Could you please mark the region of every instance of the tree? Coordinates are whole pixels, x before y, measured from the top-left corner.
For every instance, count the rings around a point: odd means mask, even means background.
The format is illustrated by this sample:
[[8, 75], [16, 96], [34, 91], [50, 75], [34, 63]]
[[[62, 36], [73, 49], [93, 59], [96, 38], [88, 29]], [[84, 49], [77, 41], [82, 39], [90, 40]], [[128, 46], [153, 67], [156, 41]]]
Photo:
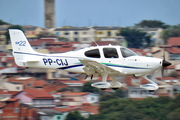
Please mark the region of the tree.
[[5, 22], [2, 20], [0, 20], [0, 25], [9, 25], [9, 23]]
[[10, 40], [9, 29], [18, 29], [24, 32], [21, 26], [19, 25], [13, 25], [9, 27], [8, 26], [6, 33], [5, 32], [6, 40], [6, 44], [8, 44]]
[[[162, 38], [163, 38], [165, 44], [166, 44], [168, 39], [171, 37], [180, 37], [180, 28], [176, 27], [172, 27], [171, 29], [167, 29], [163, 30], [162, 34]], [[174, 30], [174, 28], [175, 28], [175, 29]], [[177, 30], [177, 28], [178, 28], [178, 29]]]
[[76, 111], [68, 113], [67, 118], [66, 116], [66, 120], [84, 120], [84, 117], [82, 117], [79, 111]]
[[[125, 38], [128, 43], [128, 47], [133, 48], [140, 48], [150, 46], [151, 44], [150, 36], [147, 35], [147, 33], [139, 30], [127, 28], [123, 28], [121, 31], [121, 35], [125, 37]], [[147, 44], [144, 44], [145, 43]]]
[[161, 28], [165, 29], [171, 26], [167, 25], [163, 22], [159, 20], [143, 20], [139, 23], [134, 25], [136, 26], [143, 27], [156, 28]]
[[116, 96], [121, 98], [125, 97], [124, 93], [122, 89], [120, 89], [116, 90], [113, 94], [113, 96]]
[[84, 84], [82, 88], [82, 92], [91, 92], [95, 93], [99, 92], [99, 89], [91, 86], [91, 82], [88, 82]]

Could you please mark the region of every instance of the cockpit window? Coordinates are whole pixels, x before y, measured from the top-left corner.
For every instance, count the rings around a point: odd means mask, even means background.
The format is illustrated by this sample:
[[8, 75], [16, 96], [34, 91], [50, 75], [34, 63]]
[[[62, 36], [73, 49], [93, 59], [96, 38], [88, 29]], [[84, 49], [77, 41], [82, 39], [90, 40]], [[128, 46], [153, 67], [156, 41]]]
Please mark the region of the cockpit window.
[[100, 58], [100, 54], [99, 49], [95, 49], [87, 51], [86, 50], [85, 55], [86, 57], [99, 58]]
[[120, 48], [121, 52], [123, 57], [136, 56], [138, 55], [134, 52], [126, 48]]
[[105, 58], [118, 58], [119, 57], [117, 53], [117, 50], [114, 48], [103, 48], [103, 50]]

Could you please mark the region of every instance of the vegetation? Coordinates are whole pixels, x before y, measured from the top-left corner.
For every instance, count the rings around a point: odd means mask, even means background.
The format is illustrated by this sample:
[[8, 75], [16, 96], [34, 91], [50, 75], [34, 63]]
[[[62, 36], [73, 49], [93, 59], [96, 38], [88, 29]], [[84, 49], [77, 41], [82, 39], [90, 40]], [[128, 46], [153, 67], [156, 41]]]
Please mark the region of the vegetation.
[[84, 117], [80, 116], [82, 115], [77, 111], [73, 112], [68, 113], [68, 114], [65, 120], [84, 120]]
[[147, 33], [136, 29], [124, 28], [122, 28], [121, 31], [121, 35], [122, 37], [123, 35], [128, 43], [128, 47], [133, 48], [141, 48], [142, 46], [145, 47], [152, 45], [151, 44], [150, 36], [148, 35], [147, 34]]
[[5, 22], [2, 20], [0, 20], [0, 25], [9, 25], [9, 23]]
[[90, 82], [88, 82], [84, 84], [82, 88], [82, 92], [87, 92], [98, 93], [99, 91], [99, 89], [91, 86], [92, 83]]
[[137, 26], [142, 27], [155, 28], [161, 28], [165, 29], [169, 27], [170, 27], [170, 26], [159, 20], [143, 20], [139, 23], [134, 25]]
[[8, 26], [6, 33], [5, 32], [6, 40], [6, 44], [9, 44], [10, 40], [9, 31], [9, 29], [18, 29], [23, 31], [24, 32], [21, 26], [19, 25], [13, 25], [9, 27]]
[[162, 35], [162, 37], [166, 45], [168, 39], [171, 37], [180, 37], [180, 24], [178, 25], [172, 26], [171, 28], [163, 30]]
[[139, 101], [138, 100], [126, 99], [110, 99], [106, 101], [100, 103], [100, 113], [97, 115], [93, 115], [88, 118], [88, 120], [180, 120], [180, 105], [179, 98], [180, 100], [180, 95], [173, 99], [168, 97], [151, 98], [147, 98]]

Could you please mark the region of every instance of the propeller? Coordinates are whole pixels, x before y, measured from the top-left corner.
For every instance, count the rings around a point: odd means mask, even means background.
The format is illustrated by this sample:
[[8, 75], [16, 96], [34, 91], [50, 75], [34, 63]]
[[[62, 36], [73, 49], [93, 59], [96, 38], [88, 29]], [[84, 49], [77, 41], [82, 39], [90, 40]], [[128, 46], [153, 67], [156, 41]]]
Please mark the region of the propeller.
[[164, 75], [164, 68], [171, 65], [171, 63], [165, 60], [165, 51], [163, 49], [164, 53], [163, 51], [163, 58], [162, 65], [161, 74], [163, 78]]

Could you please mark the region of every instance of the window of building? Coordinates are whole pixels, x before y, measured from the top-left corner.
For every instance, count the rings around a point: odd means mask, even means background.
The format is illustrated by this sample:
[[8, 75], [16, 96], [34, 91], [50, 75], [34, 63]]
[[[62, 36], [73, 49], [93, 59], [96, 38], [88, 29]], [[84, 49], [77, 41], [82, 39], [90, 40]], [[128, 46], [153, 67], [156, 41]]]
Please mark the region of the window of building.
[[14, 113], [19, 113], [19, 108], [14, 108]]
[[67, 32], [65, 32], [64, 35], [69, 35], [69, 33]]
[[73, 40], [77, 42], [78, 40], [78, 38], [73, 38], [75, 39]]
[[16, 87], [17, 90], [21, 89], [19, 88], [21, 87]]
[[88, 34], [86, 33], [88, 32], [83, 32], [84, 35]]
[[151, 35], [156, 35], [156, 32], [151, 32]]
[[29, 87], [31, 87], [31, 84], [28, 84]]
[[62, 118], [59, 116], [57, 116], [57, 120], [60, 120]]
[[116, 49], [114, 48], [103, 48], [103, 50], [105, 58], [118, 58], [119, 57]]
[[107, 36], [111, 36], [111, 32], [106, 33], [109, 35]]
[[3, 111], [4, 110], [0, 109], [0, 113], [3, 113]]
[[86, 50], [85, 55], [86, 57], [99, 58], [100, 58], [100, 54], [99, 49], [95, 49], [87, 51]]
[[60, 35], [60, 32], [57, 32], [54, 34], [59, 35]]
[[74, 32], [74, 35], [78, 35], [78, 32]]

